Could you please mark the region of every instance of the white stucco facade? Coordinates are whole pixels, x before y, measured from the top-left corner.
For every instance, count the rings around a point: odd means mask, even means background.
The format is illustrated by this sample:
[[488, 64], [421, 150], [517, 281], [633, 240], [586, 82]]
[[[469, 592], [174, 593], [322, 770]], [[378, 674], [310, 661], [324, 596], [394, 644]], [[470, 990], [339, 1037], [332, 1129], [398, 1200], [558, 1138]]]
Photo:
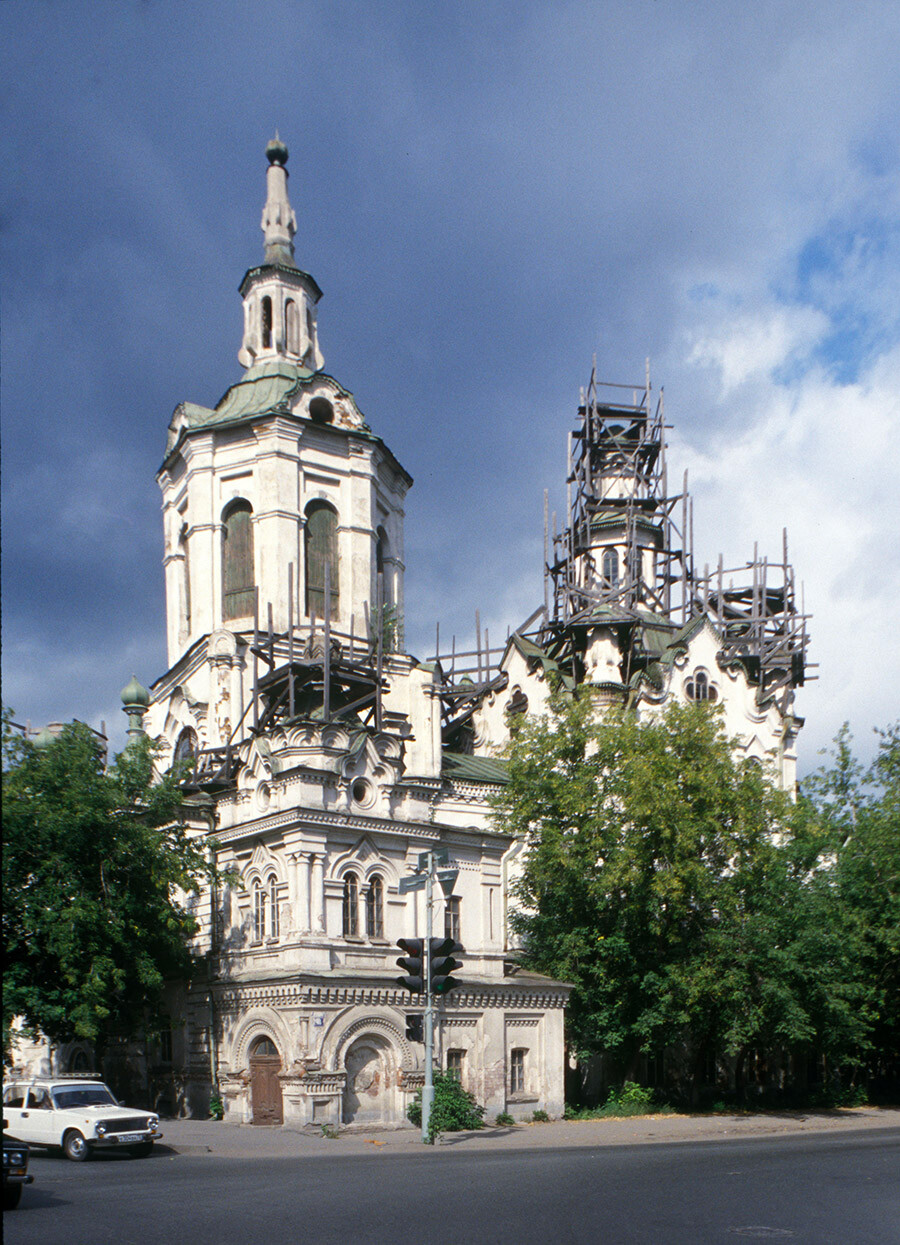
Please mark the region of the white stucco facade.
[[[285, 149], [270, 143], [267, 205], [263, 215], [266, 263], [248, 273], [241, 286], [246, 322], [239, 358], [246, 372], [213, 409], [183, 402], [174, 412], [159, 481], [163, 497], [169, 670], [153, 684], [144, 726], [161, 744], [160, 767], [187, 756], [199, 759], [186, 814], [197, 835], [208, 835], [221, 868], [233, 871], [233, 885], [199, 896], [197, 949], [209, 970], [179, 998], [173, 1056], [184, 1102], [202, 1110], [214, 1086], [221, 1090], [226, 1120], [318, 1125], [403, 1125], [409, 1101], [424, 1080], [423, 1046], [406, 1035], [407, 1017], [422, 1012], [422, 1000], [397, 985], [397, 939], [425, 934], [424, 893], [398, 890], [424, 850], [441, 847], [458, 873], [451, 899], [437, 891], [435, 934], [452, 933], [462, 946], [461, 986], [440, 1003], [437, 1061], [451, 1066], [491, 1114], [563, 1113], [565, 985], [520, 971], [511, 960], [506, 908], [511, 840], [491, 827], [488, 803], [503, 771], [463, 759], [449, 772], [442, 735], [442, 672], [403, 652], [404, 505], [411, 478], [379, 437], [370, 431], [351, 394], [325, 372], [318, 342], [318, 286], [293, 265], [294, 218], [286, 195]], [[310, 597], [308, 578], [322, 571], [306, 529], [317, 506], [332, 515], [329, 592]], [[229, 569], [229, 516], [242, 511], [239, 545], [246, 566]], [[283, 700], [292, 669], [295, 703]], [[369, 692], [380, 681], [377, 709]]]

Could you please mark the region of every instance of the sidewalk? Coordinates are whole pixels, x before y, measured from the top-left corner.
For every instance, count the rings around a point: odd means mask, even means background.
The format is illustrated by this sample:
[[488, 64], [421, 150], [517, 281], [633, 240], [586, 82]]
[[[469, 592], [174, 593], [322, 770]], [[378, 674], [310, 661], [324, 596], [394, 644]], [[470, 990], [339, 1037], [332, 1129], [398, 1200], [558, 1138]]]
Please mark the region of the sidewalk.
[[345, 1154], [431, 1152], [451, 1145], [473, 1151], [510, 1151], [570, 1147], [574, 1148], [701, 1140], [726, 1141], [745, 1138], [900, 1129], [900, 1109], [855, 1108], [745, 1115], [648, 1116], [590, 1121], [560, 1121], [503, 1128], [489, 1126], [479, 1132], [444, 1134], [434, 1148], [423, 1146], [419, 1130], [410, 1127], [394, 1130], [342, 1131], [334, 1138], [325, 1137], [321, 1131], [225, 1124], [213, 1121], [165, 1119], [160, 1123], [164, 1136], [156, 1151], [238, 1158], [324, 1157], [335, 1158]]

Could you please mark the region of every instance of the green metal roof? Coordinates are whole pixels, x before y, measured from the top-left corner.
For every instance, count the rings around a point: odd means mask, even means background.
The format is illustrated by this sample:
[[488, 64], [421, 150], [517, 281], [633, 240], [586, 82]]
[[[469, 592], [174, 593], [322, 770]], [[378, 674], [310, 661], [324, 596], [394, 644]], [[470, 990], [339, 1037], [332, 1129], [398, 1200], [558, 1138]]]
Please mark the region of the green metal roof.
[[495, 758], [481, 757], [444, 751], [442, 757], [442, 773], [447, 777], [467, 781], [472, 781], [496, 784], [504, 784], [508, 782], [508, 770], [505, 762]]

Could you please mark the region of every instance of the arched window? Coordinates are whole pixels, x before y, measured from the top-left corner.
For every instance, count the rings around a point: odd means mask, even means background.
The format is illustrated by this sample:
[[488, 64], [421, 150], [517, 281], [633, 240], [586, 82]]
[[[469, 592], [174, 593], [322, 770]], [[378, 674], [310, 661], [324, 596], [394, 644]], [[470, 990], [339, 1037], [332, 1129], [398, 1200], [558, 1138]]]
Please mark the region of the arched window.
[[631, 580], [634, 587], [640, 589], [643, 584], [642, 561], [642, 549], [635, 544], [630, 551], [629, 559]]
[[266, 915], [267, 893], [261, 884], [257, 883], [254, 888], [254, 903], [253, 907], [254, 919], [254, 940], [258, 942], [264, 941], [265, 933], [265, 921]]
[[247, 500], [238, 500], [229, 505], [223, 515], [223, 619], [228, 620], [250, 616], [254, 609], [254, 582], [252, 516], [252, 508]]
[[314, 324], [311, 306], [307, 305], [306, 312], [306, 322], [308, 342], [307, 354], [311, 356], [314, 351]]
[[706, 671], [701, 668], [695, 671], [693, 677], [686, 682], [685, 689], [688, 699], [695, 701], [702, 701], [713, 702], [717, 700], [717, 690], [710, 682]]
[[273, 1058], [278, 1057], [279, 1053], [273, 1041], [264, 1035], [255, 1040], [249, 1053], [251, 1058]]
[[310, 503], [306, 511], [305, 542], [306, 612], [308, 616], [324, 617], [326, 565], [329, 569], [330, 581], [330, 616], [333, 620], [338, 613], [339, 601], [339, 572], [337, 552], [337, 513], [327, 502], [317, 502]]
[[298, 306], [294, 300], [287, 300], [285, 307], [286, 341], [287, 351], [293, 354], [299, 354], [300, 342], [300, 323]]
[[602, 560], [602, 572], [603, 586], [610, 589], [614, 589], [618, 586], [619, 580], [619, 560], [617, 551], [613, 549], [605, 549]]
[[356, 873], [349, 873], [344, 877], [343, 898], [343, 935], [354, 937], [358, 935], [359, 929], [358, 896], [358, 879]]
[[277, 894], [277, 880], [274, 874], [269, 878], [269, 931], [272, 938], [279, 937], [279, 908]]
[[261, 311], [261, 340], [263, 349], [267, 349], [271, 348], [272, 342], [272, 328], [273, 324], [272, 311], [272, 300], [268, 295], [262, 298]]
[[196, 759], [198, 750], [198, 739], [196, 731], [191, 726], [185, 726], [179, 734], [175, 747], [173, 757], [173, 764], [186, 763], [193, 767], [193, 763]]
[[383, 879], [376, 874], [370, 880], [366, 893], [366, 933], [369, 938], [384, 938], [383, 902]]
[[185, 629], [189, 631], [191, 624], [191, 602], [189, 553], [187, 536], [188, 532], [187, 524], [184, 524], [181, 529], [178, 541], [178, 548], [181, 556], [183, 617]]

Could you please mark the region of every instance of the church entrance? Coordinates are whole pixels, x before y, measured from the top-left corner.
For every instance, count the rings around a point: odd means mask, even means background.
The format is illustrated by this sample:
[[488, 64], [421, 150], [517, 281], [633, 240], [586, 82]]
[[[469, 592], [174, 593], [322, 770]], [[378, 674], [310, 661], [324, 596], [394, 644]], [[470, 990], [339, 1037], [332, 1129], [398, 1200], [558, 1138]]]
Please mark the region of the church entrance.
[[267, 1125], [282, 1124], [283, 1118], [282, 1089], [278, 1074], [281, 1070], [281, 1059], [273, 1042], [268, 1037], [260, 1037], [254, 1043], [249, 1056], [252, 1120], [253, 1125]]
[[398, 1109], [396, 1087], [396, 1061], [392, 1047], [385, 1039], [377, 1035], [367, 1035], [357, 1039], [348, 1049], [345, 1060], [347, 1077], [343, 1106], [343, 1123], [370, 1125], [395, 1123]]

